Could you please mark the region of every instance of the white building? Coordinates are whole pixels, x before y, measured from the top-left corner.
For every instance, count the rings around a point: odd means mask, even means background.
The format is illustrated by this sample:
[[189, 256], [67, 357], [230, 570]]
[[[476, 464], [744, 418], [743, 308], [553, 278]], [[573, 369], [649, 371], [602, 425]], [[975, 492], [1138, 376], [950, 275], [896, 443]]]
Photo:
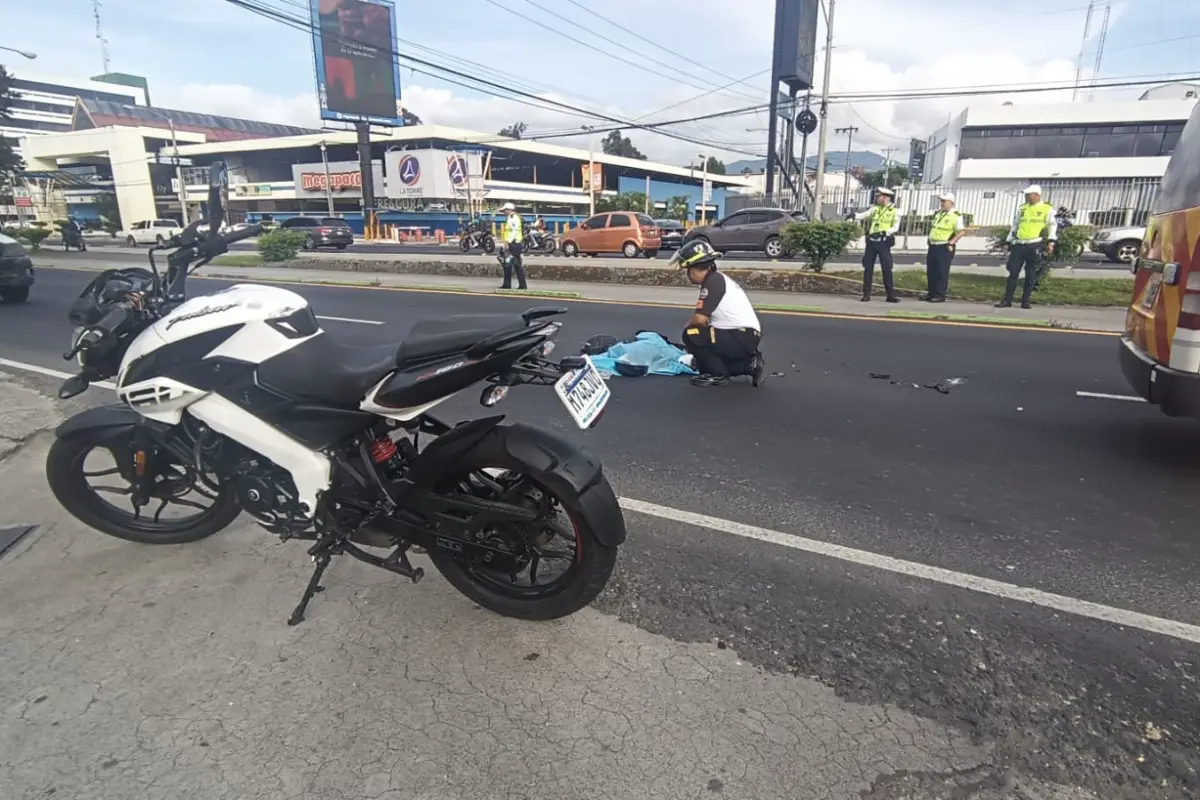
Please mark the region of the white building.
[[1147, 91], [1142, 100], [968, 107], [929, 137], [924, 182], [953, 188], [966, 212], [975, 215], [981, 224], [995, 224], [1008, 220], [1024, 186], [1033, 181], [1044, 186], [1047, 201], [1075, 210], [1077, 222], [1104, 225], [1137, 223], [1144, 217], [1197, 98], [1186, 95], [1195, 88], [1187, 84], [1170, 84]]
[[146, 105], [144, 89], [91, 79], [41, 78], [21, 71], [14, 74], [13, 86], [15, 97], [8, 120], [0, 122], [0, 135], [20, 154], [20, 139], [29, 136], [69, 131], [77, 98], [108, 101], [123, 104]]
[[1194, 100], [1200, 97], [1200, 83], [1172, 82], [1146, 90], [1138, 100]]

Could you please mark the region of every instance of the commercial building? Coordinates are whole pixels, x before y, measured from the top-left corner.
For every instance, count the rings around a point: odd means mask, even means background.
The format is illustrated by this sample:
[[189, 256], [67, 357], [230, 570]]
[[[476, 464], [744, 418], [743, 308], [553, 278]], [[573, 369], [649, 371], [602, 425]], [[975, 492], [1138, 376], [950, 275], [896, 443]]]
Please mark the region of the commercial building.
[[[180, 194], [188, 205], [189, 219], [202, 212], [207, 195], [206, 166], [219, 159], [229, 166], [231, 215], [240, 219], [282, 218], [303, 213], [336, 213], [361, 230], [362, 186], [354, 131], [313, 131], [180, 111], [80, 100], [70, 131], [24, 140], [29, 174], [53, 174], [86, 163], [101, 180], [109, 180], [124, 223], [180, 214]], [[636, 192], [648, 194], [651, 214], [683, 211], [692, 219], [702, 210], [708, 219], [723, 212], [727, 188], [746, 186], [742, 177], [710, 176], [707, 193], [699, 170], [441, 126], [423, 124], [371, 135], [372, 184], [381, 223], [455, 232], [460, 215], [494, 208], [513, 201], [523, 212], [544, 214], [549, 222], [575, 220], [588, 213], [589, 195], [584, 182], [591, 175], [597, 199]], [[182, 193], [174, 175], [177, 158], [184, 185]]]
[[1144, 92], [1140, 101], [1075, 102], [1070, 104], [971, 106], [955, 116], [928, 138], [924, 182], [940, 187], [950, 187], [971, 205], [969, 210], [985, 224], [997, 224], [1006, 220], [1023, 187], [1033, 181], [1042, 185], [1050, 202], [1075, 210], [1077, 222], [1110, 225], [1136, 223], [1147, 214], [1174, 148], [1197, 100], [1196, 87], [1186, 84], [1170, 84]]
[[[72, 119], [78, 98], [132, 105], [147, 105], [147, 94], [144, 88], [119, 84], [97, 78], [83, 79], [42, 78], [21, 71], [16, 73], [12, 83], [15, 97], [11, 105], [9, 120], [0, 121], [0, 138], [4, 138], [19, 154], [21, 150], [20, 140], [26, 137], [72, 130]], [[134, 76], [101, 76], [101, 78], [131, 78]]]

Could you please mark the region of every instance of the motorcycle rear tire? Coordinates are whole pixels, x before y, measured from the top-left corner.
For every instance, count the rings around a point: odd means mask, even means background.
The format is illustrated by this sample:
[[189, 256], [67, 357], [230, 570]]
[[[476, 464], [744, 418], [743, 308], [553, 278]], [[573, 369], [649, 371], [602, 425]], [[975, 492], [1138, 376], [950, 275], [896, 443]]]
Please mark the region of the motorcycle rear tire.
[[483, 239], [482, 244], [484, 251], [488, 254], [493, 254], [496, 248], [495, 239], [489, 236]]
[[[502, 594], [475, 578], [461, 560], [446, 551], [432, 547], [427, 553], [434, 565], [454, 588], [471, 600], [490, 611], [506, 617], [537, 621], [551, 620], [569, 616], [590, 604], [604, 589], [615, 567], [618, 547], [603, 545], [585, 519], [576, 497], [563, 497], [554, 492], [554, 496], [563, 506], [573, 524], [578, 542], [575, 563], [577, 572], [572, 581], [556, 593], [534, 599], [520, 599]], [[527, 474], [527, 467], [510, 456], [503, 440], [506, 428], [500, 427], [465, 454], [456, 471], [463, 474], [487, 468], [505, 469]], [[592, 486], [586, 491], [607, 493], [613, 503], [617, 503], [616, 496], [606, 478], [601, 477], [601, 483]]]

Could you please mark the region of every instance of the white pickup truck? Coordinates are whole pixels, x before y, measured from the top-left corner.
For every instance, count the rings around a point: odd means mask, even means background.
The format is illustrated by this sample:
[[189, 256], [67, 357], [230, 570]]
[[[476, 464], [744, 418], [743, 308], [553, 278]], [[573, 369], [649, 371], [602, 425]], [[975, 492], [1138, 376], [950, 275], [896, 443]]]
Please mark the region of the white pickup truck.
[[157, 219], [136, 223], [132, 228], [122, 231], [118, 237], [128, 246], [160, 244], [182, 230], [182, 226], [177, 221], [170, 219]]

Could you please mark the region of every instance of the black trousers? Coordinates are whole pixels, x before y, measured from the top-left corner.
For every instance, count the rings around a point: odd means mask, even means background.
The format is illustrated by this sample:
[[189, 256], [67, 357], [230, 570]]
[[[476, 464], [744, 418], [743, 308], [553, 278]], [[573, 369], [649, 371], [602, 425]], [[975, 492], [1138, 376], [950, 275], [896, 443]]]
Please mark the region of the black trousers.
[[518, 288], [527, 289], [526, 275], [523, 266], [522, 254], [524, 249], [522, 242], [514, 242], [507, 245], [511, 258], [504, 260], [502, 288], [511, 288], [512, 276], [514, 270], [518, 281]]
[[748, 328], [730, 329], [719, 329], [708, 326], [690, 326], [684, 330], [683, 339], [685, 349], [694, 356], [696, 369], [702, 374], [728, 377], [747, 374], [751, 371], [753, 357], [757, 354], [761, 338], [760, 332]]
[[875, 261], [878, 257], [882, 273], [886, 296], [890, 298], [894, 296], [894, 285], [893, 274], [894, 262], [891, 250], [891, 246], [886, 240], [878, 241], [868, 239], [865, 246], [865, 250], [862, 262], [864, 268], [863, 287], [863, 297], [870, 297], [872, 292]]
[[930, 244], [927, 253], [927, 289], [929, 299], [947, 297], [949, 276], [954, 252], [948, 244]]
[[1004, 301], [1012, 302], [1022, 269], [1024, 269], [1024, 284], [1022, 298], [1022, 303], [1029, 303], [1038, 279], [1041, 243], [1021, 244], [1017, 243], [1011, 246], [1007, 264], [1008, 276], [1005, 290]]

